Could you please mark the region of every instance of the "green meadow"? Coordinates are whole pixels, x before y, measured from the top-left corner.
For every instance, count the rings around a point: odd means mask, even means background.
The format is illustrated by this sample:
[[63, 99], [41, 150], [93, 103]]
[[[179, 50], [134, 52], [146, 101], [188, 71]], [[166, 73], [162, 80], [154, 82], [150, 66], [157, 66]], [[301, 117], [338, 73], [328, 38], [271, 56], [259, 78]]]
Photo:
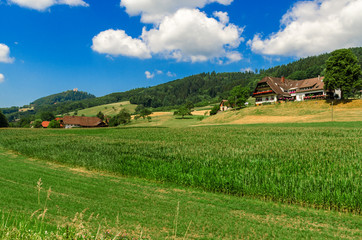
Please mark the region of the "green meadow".
[[[286, 239], [307, 238], [361, 238], [362, 220], [360, 216], [362, 196], [362, 122], [238, 125], [169, 128], [163, 127], [139, 127], [132, 125], [128, 127], [95, 129], [6, 129], [0, 130], [0, 183], [1, 239], [7, 234], [25, 237], [27, 225], [30, 233], [46, 239], [45, 231], [62, 237], [79, 238], [83, 235], [95, 239], [129, 239], [124, 237], [159, 239], [237, 239], [250, 238], [257, 239], [280, 238]], [[40, 193], [36, 187], [40, 177], [43, 184]], [[51, 196], [46, 201], [49, 188]]]
[[[17, 155], [1, 147], [0, 152], [0, 239], [167, 239], [298, 239], [339, 239], [343, 238], [358, 239], [362, 237], [362, 223], [359, 215], [311, 209], [242, 197], [206, 192], [201, 190], [183, 187], [173, 184], [156, 182], [138, 178], [120, 176], [99, 171], [88, 171], [82, 168], [73, 168]], [[40, 177], [42, 185], [39, 192], [37, 187]]]

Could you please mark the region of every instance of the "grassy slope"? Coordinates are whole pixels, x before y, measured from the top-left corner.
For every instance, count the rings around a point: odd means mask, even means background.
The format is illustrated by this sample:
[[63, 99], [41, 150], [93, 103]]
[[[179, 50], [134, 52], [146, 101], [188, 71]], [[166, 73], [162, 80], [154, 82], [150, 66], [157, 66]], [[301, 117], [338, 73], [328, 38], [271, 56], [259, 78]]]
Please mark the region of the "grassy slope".
[[[104, 114], [108, 116], [113, 116], [119, 113], [120, 110], [124, 108], [130, 112], [131, 113], [133, 113], [135, 110], [137, 106], [137, 105], [132, 104], [131, 105], [129, 101], [125, 101], [121, 102], [115, 103], [110, 104], [102, 105], [94, 107], [81, 110], [78, 111], [78, 116], [80, 116], [84, 114], [86, 116], [96, 116], [100, 111]], [[74, 113], [69, 113], [72, 114]]]
[[[206, 124], [218, 124], [222, 123], [235, 124], [273, 123], [302, 122], [326, 122], [331, 121], [332, 111], [331, 104], [324, 101], [307, 101], [305, 102], [293, 102], [262, 106], [250, 107], [237, 111], [231, 111], [220, 113], [203, 121]], [[362, 121], [362, 100], [355, 100], [345, 103], [339, 103], [334, 106], [334, 121]]]
[[[89, 228], [95, 237], [99, 225], [100, 229], [98, 236], [106, 236], [106, 228], [111, 232], [109, 240], [113, 238], [114, 234], [120, 233], [130, 238], [142, 236], [147, 238], [156, 239], [174, 238], [174, 231], [177, 225], [177, 239], [184, 239], [187, 232], [187, 239], [240, 239], [244, 238], [261, 239], [271, 238], [282, 239], [339, 239], [344, 238], [357, 239], [362, 237], [362, 224], [360, 216], [348, 214], [302, 208], [219, 194], [213, 194], [187, 188], [182, 188], [167, 184], [156, 183], [134, 178], [126, 178], [98, 172], [90, 172], [83, 169], [66, 167], [56, 164], [51, 164], [17, 155], [0, 148], [0, 210], [0, 221], [0, 235], [5, 239], [4, 234], [8, 232], [14, 232], [13, 226], [18, 226], [29, 221], [31, 213], [39, 209], [43, 209], [46, 196], [45, 190], [51, 187], [52, 193], [47, 205], [48, 210], [43, 221], [47, 224], [39, 234], [45, 237], [44, 231], [55, 230], [56, 226], [74, 225], [82, 234]], [[41, 203], [39, 206], [37, 191], [35, 187], [39, 178], [42, 179]], [[86, 210], [84, 214], [78, 215], [75, 221], [74, 215]], [[8, 218], [9, 211], [13, 211], [12, 216]], [[29, 225], [26, 230], [31, 229], [35, 225]], [[93, 220], [87, 221], [92, 214]], [[5, 220], [9, 220], [5, 229]], [[34, 214], [34, 218], [38, 217], [39, 213]], [[17, 219], [16, 223], [12, 222], [13, 218]], [[176, 211], [179, 202], [179, 212]]]

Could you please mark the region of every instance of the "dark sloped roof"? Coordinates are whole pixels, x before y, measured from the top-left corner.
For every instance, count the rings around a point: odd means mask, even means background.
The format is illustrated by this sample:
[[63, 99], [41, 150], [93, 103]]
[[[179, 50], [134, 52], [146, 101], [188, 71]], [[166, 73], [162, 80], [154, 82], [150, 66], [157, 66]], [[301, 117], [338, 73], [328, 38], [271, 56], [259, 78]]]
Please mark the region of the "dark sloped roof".
[[68, 125], [78, 125], [84, 127], [96, 127], [102, 123], [102, 121], [100, 118], [96, 117], [89, 117], [71, 116], [66, 116], [64, 117], [63, 118], [63, 124]]
[[[274, 92], [279, 95], [290, 97], [291, 96], [288, 92], [284, 92], [292, 89], [296, 89], [296, 92], [313, 91], [318, 90], [322, 90], [324, 89], [324, 85], [323, 81], [324, 77], [319, 77], [310, 79], [300, 80], [292, 80], [283, 78], [269, 77], [265, 77], [260, 81], [259, 80], [258, 84], [263, 83], [267, 83]], [[305, 88], [311, 88], [309, 89], [303, 89]]]

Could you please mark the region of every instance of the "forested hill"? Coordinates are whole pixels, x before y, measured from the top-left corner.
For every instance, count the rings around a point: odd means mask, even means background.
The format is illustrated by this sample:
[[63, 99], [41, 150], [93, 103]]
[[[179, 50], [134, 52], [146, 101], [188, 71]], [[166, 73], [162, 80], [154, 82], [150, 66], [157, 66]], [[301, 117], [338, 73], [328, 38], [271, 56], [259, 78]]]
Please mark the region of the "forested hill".
[[60, 103], [74, 101], [79, 101], [81, 100], [95, 98], [95, 96], [89, 93], [81, 91], [75, 90], [70, 90], [56, 94], [51, 95], [38, 99], [30, 104], [35, 106], [33, 107], [41, 107], [45, 105], [59, 104]]
[[[280, 77], [284, 76], [289, 79], [296, 80], [311, 78], [321, 75], [324, 76], [325, 63], [327, 59], [331, 56], [331, 52], [327, 54], [323, 54], [318, 56], [314, 56], [301, 59], [297, 61], [284, 65], [277, 66], [261, 72], [265, 75], [276, 77]], [[362, 66], [362, 47], [357, 48], [351, 48], [352, 51], [357, 57], [361, 66]]]
[[[77, 110], [91, 107], [106, 104], [129, 100], [134, 104], [142, 104], [147, 107], [151, 107], [155, 108], [181, 105], [187, 102], [191, 102], [197, 105], [204, 105], [217, 102], [228, 96], [230, 90], [235, 86], [240, 85], [249, 87], [252, 92], [257, 82], [265, 76], [270, 76], [279, 77], [284, 76], [290, 79], [296, 80], [315, 77], [324, 75], [325, 62], [332, 54], [321, 54], [323, 55], [309, 57], [284, 65], [274, 67], [269, 69], [252, 72], [214, 73], [203, 73], [176, 80], [163, 84], [147, 88], [140, 88], [124, 92], [114, 93], [101, 97], [96, 98], [92, 95], [86, 93], [69, 91], [39, 99], [33, 102], [35, 109], [32, 113], [17, 113], [13, 116], [6, 114], [10, 121], [23, 115], [34, 114], [38, 112], [50, 111], [56, 114], [61, 114]], [[351, 49], [358, 58], [362, 66], [362, 47]], [[77, 97], [81, 97], [78, 101], [74, 101]], [[7, 109], [1, 109], [5, 114]], [[68, 102], [67, 99], [73, 100]]]

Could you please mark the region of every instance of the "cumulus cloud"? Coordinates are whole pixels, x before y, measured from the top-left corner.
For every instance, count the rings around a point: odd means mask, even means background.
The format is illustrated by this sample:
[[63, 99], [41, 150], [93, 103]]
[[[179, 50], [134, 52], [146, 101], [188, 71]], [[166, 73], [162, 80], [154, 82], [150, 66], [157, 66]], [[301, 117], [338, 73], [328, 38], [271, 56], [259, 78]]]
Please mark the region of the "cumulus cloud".
[[255, 35], [253, 39], [248, 42], [254, 52], [270, 55], [276, 55], [305, 57], [331, 51], [340, 48], [356, 47], [362, 45], [362, 31], [360, 31], [362, 24], [362, 0], [315, 0], [311, 1], [301, 1], [295, 4], [283, 17], [281, 21], [281, 27], [280, 31], [264, 39], [260, 34]]
[[165, 17], [157, 28], [152, 29], [148, 31], [144, 29], [142, 38], [149, 48], [153, 53], [160, 54], [168, 58], [173, 58], [179, 61], [201, 62], [216, 58], [225, 57], [230, 54], [228, 49], [233, 49], [239, 46], [242, 39], [241, 34], [243, 30], [235, 25], [231, 24], [226, 25], [213, 18], [207, 17], [205, 13], [201, 12], [197, 9], [179, 9], [174, 15]]
[[4, 44], [1, 44], [0, 42], [0, 62], [7, 63], [12, 63], [14, 60], [14, 58], [11, 58], [10, 55], [10, 50], [8, 46]]
[[146, 78], [149, 79], [153, 79], [155, 76], [155, 74], [148, 71], [145, 71]]
[[0, 83], [3, 83], [5, 79], [4, 75], [0, 73]]
[[212, 14], [219, 19], [222, 24], [227, 24], [229, 21], [229, 17], [227, 12], [216, 11]]
[[241, 54], [236, 50], [244, 39], [241, 36], [243, 29], [229, 22], [229, 17], [227, 13], [215, 11], [212, 17], [208, 16], [203, 12], [198, 9], [192, 7], [202, 7], [209, 3], [216, 2], [226, 5], [231, 3], [234, 0], [186, 0], [182, 1], [170, 0], [146, 0], [134, 1], [122, 0], [121, 5], [126, 7], [126, 11], [131, 15], [136, 15], [141, 14], [143, 19], [149, 13], [153, 16], [158, 16], [157, 23], [149, 18], [150, 22], [156, 23], [149, 29], [144, 27], [142, 31], [142, 35], [137, 38], [130, 37], [122, 30], [109, 30], [102, 32], [93, 38], [93, 44], [92, 49], [98, 52], [117, 56], [118, 55], [137, 57], [142, 59], [149, 58], [153, 56], [187, 62], [197, 62], [214, 61], [220, 63], [230, 63], [240, 61], [242, 58]]
[[182, 8], [194, 9], [195, 8], [202, 8], [206, 5], [215, 2], [224, 5], [230, 5], [234, 0], [137, 0], [121, 0], [120, 7], [125, 7], [127, 13], [131, 16], [141, 15], [141, 21], [145, 23], [156, 23], [162, 20], [165, 16], [174, 14], [177, 11]]
[[140, 39], [135, 39], [129, 36], [122, 30], [115, 30], [111, 29], [102, 32], [93, 38], [93, 42], [92, 49], [99, 53], [108, 54], [114, 56], [120, 55], [139, 58], [144, 59], [151, 58], [150, 52], [145, 43]]
[[82, 0], [8, 0], [8, 2], [16, 4], [22, 7], [24, 7], [37, 10], [39, 11], [43, 11], [54, 5], [60, 5], [79, 6], [88, 7], [89, 5], [85, 2]]

